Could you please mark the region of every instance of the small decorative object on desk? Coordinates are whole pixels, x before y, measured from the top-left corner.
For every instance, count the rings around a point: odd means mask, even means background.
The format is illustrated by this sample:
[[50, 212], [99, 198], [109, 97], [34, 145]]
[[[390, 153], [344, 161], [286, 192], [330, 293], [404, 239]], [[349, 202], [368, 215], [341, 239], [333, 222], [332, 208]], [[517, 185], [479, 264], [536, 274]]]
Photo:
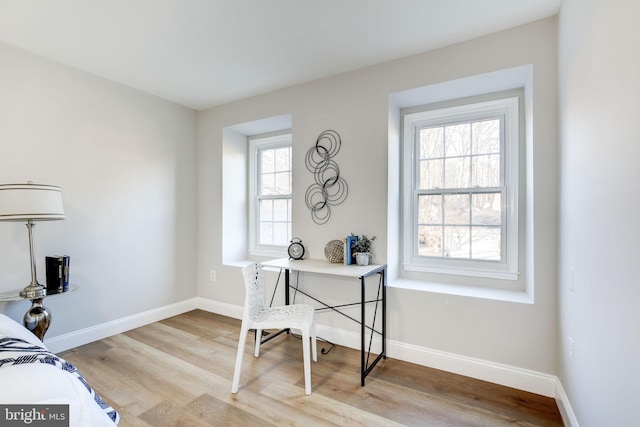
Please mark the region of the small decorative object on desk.
[[300, 238], [294, 237], [290, 242], [290, 244], [288, 248], [288, 252], [290, 259], [299, 260], [303, 259], [305, 253], [305, 249]]
[[353, 258], [352, 246], [354, 242], [358, 240], [358, 236], [351, 234], [351, 235], [347, 236], [345, 240], [343, 241], [345, 242], [344, 249], [344, 264], [347, 265], [352, 265], [354, 262]]
[[370, 238], [363, 234], [363, 235], [358, 237], [353, 235], [353, 233], [350, 235], [356, 237], [355, 241], [352, 242], [351, 246], [351, 250], [356, 260], [356, 265], [369, 265], [373, 251], [372, 248], [373, 242], [376, 238], [376, 235]]
[[339, 240], [331, 240], [325, 245], [324, 252], [325, 256], [329, 262], [334, 263], [339, 263], [343, 262], [344, 252], [344, 243]]
[[70, 257], [66, 255], [60, 256], [48, 256], [45, 258], [47, 291], [49, 294], [67, 291], [69, 287], [69, 275]]

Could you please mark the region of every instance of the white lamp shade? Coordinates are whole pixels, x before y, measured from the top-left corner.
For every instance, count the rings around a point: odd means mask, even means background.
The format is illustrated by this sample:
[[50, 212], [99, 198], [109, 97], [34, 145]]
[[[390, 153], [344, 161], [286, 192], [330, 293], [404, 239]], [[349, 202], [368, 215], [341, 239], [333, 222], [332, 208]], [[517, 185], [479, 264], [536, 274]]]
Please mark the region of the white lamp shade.
[[59, 187], [50, 185], [32, 184], [6, 184], [0, 186], [0, 221], [25, 221], [30, 219], [34, 221], [51, 220], [60, 220], [65, 219], [61, 191]]

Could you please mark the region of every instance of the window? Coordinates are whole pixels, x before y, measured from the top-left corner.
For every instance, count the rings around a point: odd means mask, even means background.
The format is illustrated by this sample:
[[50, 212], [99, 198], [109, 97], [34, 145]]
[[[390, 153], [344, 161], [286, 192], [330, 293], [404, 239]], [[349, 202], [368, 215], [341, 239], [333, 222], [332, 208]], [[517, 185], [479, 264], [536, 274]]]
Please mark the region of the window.
[[406, 270], [501, 278], [516, 280], [518, 273], [518, 229], [520, 220], [518, 214], [519, 160], [519, 97], [508, 98], [451, 107], [404, 113], [403, 173], [403, 266]]
[[291, 141], [291, 133], [272, 136], [258, 136], [249, 138], [251, 159], [250, 174], [251, 197], [249, 207], [251, 252], [256, 255], [267, 255], [284, 252], [291, 239], [292, 174], [291, 163], [292, 146]]

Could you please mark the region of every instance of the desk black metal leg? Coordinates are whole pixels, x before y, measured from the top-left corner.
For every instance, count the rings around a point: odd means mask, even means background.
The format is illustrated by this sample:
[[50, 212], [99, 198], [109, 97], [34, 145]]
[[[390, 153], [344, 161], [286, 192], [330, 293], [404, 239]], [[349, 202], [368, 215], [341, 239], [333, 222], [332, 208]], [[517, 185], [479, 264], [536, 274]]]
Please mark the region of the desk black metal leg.
[[[289, 305], [290, 301], [290, 271], [289, 269], [285, 269], [285, 305]], [[290, 329], [285, 329], [288, 335], [290, 333]]]
[[386, 359], [386, 287], [387, 283], [386, 272], [386, 268], [379, 273], [382, 275], [382, 350], [383, 358]]
[[[361, 327], [361, 386], [365, 386], [365, 378], [381, 359], [386, 359], [386, 268], [377, 273], [380, 275], [379, 279], [377, 295], [375, 301], [375, 308], [371, 330], [371, 335], [369, 338], [369, 347], [366, 351], [366, 359], [365, 356], [365, 340], [364, 335], [366, 326], [365, 321], [365, 307], [366, 303], [365, 294], [365, 277], [361, 277], [362, 292]], [[369, 359], [371, 355], [371, 348], [375, 332], [381, 335], [382, 340], [381, 351], [373, 361], [369, 364]], [[375, 331], [375, 327], [378, 310], [378, 302], [382, 301], [382, 326], [380, 332]]]
[[365, 278], [361, 276], [361, 386], [365, 386], [365, 372], [366, 370], [365, 361], [365, 304], [366, 299], [365, 294]]
[[285, 269], [285, 305], [289, 305], [290, 297], [289, 287], [290, 285], [290, 271], [289, 269]]

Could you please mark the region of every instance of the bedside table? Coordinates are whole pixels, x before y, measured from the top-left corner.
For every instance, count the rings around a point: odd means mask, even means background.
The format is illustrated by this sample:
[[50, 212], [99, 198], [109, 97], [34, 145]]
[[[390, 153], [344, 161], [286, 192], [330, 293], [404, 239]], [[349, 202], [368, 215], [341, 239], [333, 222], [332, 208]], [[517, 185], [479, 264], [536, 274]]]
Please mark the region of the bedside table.
[[66, 294], [77, 290], [79, 286], [72, 283], [66, 291], [51, 291], [47, 290], [47, 294], [43, 297], [33, 299], [20, 296], [21, 289], [0, 293], [0, 302], [11, 302], [20, 301], [28, 299], [31, 300], [32, 304], [28, 311], [24, 314], [23, 320], [24, 326], [42, 341], [51, 323], [51, 313], [43, 304], [43, 298]]

